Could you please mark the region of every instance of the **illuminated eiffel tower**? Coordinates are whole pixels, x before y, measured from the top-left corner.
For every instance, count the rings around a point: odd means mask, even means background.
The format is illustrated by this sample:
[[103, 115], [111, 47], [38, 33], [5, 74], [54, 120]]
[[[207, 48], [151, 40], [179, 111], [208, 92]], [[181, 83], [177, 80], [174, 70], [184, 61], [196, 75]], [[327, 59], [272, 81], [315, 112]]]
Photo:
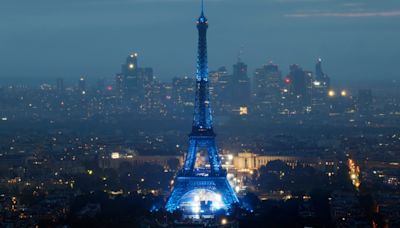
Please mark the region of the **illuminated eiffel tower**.
[[[194, 114], [191, 134], [189, 136], [189, 147], [183, 169], [180, 171], [175, 179], [174, 187], [166, 205], [166, 210], [173, 211], [177, 209], [181, 209], [186, 213], [205, 213], [212, 212], [219, 209], [227, 209], [234, 203], [239, 203], [238, 198], [229, 183], [226, 177], [226, 171], [222, 168], [215, 142], [215, 134], [213, 130], [212, 119], [209, 96], [208, 64], [207, 61], [207, 39], [206, 35], [208, 26], [208, 21], [204, 15], [203, 4], [202, 0], [202, 9], [201, 14], [197, 21], [198, 36], [198, 53], [196, 79], [196, 89]], [[201, 169], [195, 168], [196, 156], [199, 150], [206, 150], [208, 154], [208, 159], [211, 167]]]

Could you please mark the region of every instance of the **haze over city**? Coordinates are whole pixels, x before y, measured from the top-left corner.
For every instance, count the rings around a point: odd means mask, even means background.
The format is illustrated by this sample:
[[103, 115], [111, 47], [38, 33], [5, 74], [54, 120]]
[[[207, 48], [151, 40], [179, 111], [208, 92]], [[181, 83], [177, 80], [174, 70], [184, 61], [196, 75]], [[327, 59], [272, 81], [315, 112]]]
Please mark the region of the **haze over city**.
[[[97, 1], [87, 0], [57, 1], [42, 0], [38, 1], [1, 1], [0, 6], [1, 33], [0, 40], [0, 77], [7, 81], [14, 82], [20, 78], [34, 81], [63, 76], [66, 80], [84, 75], [90, 78], [107, 78], [115, 74], [128, 51], [138, 52], [140, 56], [140, 65], [153, 66], [156, 76], [163, 80], [168, 80], [177, 76], [193, 76], [196, 53], [194, 25], [198, 1], [190, 0], [105, 0]], [[368, 0], [351, 1], [337, 0], [248, 0], [209, 0], [207, 14], [213, 23], [209, 30], [209, 49], [210, 69], [216, 69], [221, 66], [229, 66], [235, 62], [240, 52], [242, 60], [248, 64], [250, 71], [270, 61], [279, 64], [285, 75], [289, 70], [287, 66], [294, 63], [299, 64], [306, 69], [312, 69], [316, 59], [321, 57], [325, 63], [325, 70], [336, 79], [335, 84], [341, 85], [390, 84], [399, 77], [398, 71], [395, 66], [400, 56], [398, 41], [400, 37], [400, 3], [395, 0], [382, 1]]]

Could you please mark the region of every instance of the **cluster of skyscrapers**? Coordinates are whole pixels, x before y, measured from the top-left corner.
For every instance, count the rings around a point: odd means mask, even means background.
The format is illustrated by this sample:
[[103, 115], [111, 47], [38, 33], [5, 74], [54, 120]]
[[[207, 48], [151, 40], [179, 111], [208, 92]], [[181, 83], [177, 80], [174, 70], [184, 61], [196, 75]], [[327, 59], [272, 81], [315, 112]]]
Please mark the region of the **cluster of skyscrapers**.
[[[322, 62], [319, 58], [315, 67], [315, 72], [304, 70], [298, 65], [294, 64], [290, 66], [290, 71], [285, 77], [279, 67], [271, 62], [255, 70], [253, 77], [249, 77], [248, 66], [239, 58], [233, 66], [231, 75], [225, 67], [209, 72], [210, 86], [210, 98], [213, 104], [213, 111], [217, 114], [236, 114], [240, 115], [253, 114], [261, 117], [267, 115], [290, 114], [317, 112], [318, 113], [329, 112], [332, 107], [330, 100], [337, 96], [348, 96], [347, 91], [336, 92], [331, 90], [330, 79], [322, 68]], [[195, 88], [193, 77], [174, 77], [171, 83], [163, 83], [154, 77], [152, 68], [143, 68], [138, 66], [138, 53], [133, 53], [127, 57], [126, 61], [122, 66], [121, 73], [116, 75], [114, 91], [122, 101], [128, 101], [135, 105], [139, 111], [147, 112], [158, 111], [164, 112], [171, 111], [175, 113], [192, 111], [194, 106], [193, 99]]]

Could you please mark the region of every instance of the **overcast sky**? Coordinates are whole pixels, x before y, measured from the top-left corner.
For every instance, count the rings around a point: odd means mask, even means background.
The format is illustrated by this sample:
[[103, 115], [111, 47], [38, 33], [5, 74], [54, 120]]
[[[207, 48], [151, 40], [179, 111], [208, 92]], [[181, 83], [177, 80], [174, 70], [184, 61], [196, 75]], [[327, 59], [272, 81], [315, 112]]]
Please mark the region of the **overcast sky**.
[[[192, 75], [195, 70], [196, 46], [197, 36], [195, 22], [200, 10], [200, 0], [0, 0], [0, 79], [13, 78], [77, 78], [81, 76], [111, 78], [120, 70], [120, 65], [131, 51], [139, 52], [139, 65], [153, 67], [157, 76], [164, 80], [177, 76]], [[208, 36], [210, 70], [224, 65], [231, 69], [232, 64], [237, 60], [238, 52], [242, 50], [242, 60], [249, 65], [249, 72], [251, 76], [254, 69], [272, 60], [279, 65], [284, 74], [288, 74], [288, 64], [298, 63], [305, 69], [314, 70], [314, 63], [319, 56], [323, 59], [325, 71], [336, 81], [392, 80], [399, 78], [400, 50], [400, 0], [205, 0], [206, 8], [205, 12], [210, 24]]]

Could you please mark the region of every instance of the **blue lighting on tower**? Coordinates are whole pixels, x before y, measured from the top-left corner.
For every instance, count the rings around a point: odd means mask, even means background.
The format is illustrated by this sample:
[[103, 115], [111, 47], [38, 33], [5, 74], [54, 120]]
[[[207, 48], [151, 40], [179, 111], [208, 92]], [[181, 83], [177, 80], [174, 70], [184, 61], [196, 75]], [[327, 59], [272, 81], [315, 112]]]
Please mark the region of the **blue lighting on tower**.
[[[166, 205], [166, 209], [171, 212], [177, 209], [181, 209], [185, 213], [195, 214], [204, 213], [212, 213], [221, 209], [228, 209], [234, 203], [238, 203], [239, 201], [228, 181], [226, 177], [226, 171], [222, 167], [215, 141], [215, 134], [213, 130], [212, 116], [210, 104], [209, 89], [207, 51], [207, 36], [208, 22], [204, 14], [203, 0], [201, 14], [197, 21], [198, 37], [198, 49], [196, 79], [196, 88], [194, 114], [191, 133], [189, 136], [189, 146], [183, 168], [178, 174], [175, 180], [175, 185]], [[196, 157], [199, 150], [206, 150], [208, 154], [208, 160], [211, 168], [195, 169]]]

